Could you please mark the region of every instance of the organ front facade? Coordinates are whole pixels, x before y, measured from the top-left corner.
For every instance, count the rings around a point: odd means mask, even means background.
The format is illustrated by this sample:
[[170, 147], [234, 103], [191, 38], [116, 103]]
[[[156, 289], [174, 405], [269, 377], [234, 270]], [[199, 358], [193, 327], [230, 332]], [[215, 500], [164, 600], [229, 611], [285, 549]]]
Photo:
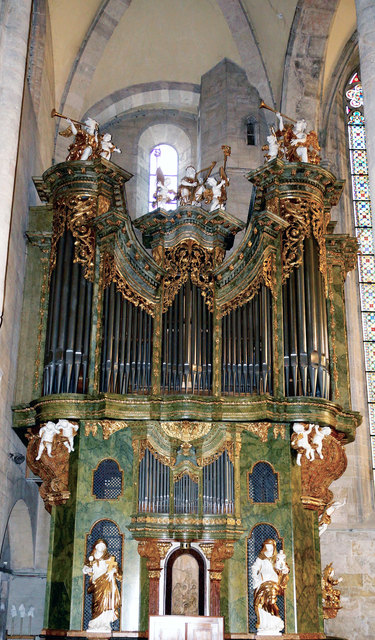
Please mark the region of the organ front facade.
[[334, 497], [328, 486], [346, 469], [345, 445], [353, 440], [361, 416], [351, 410], [345, 316], [344, 282], [347, 272], [355, 267], [357, 244], [351, 236], [335, 234], [329, 211], [338, 201], [343, 185], [327, 168], [307, 162], [288, 162], [277, 157], [248, 175], [254, 191], [247, 225], [219, 207], [213, 211], [188, 203], [168, 212], [160, 208], [132, 221], [126, 204], [125, 185], [132, 175], [104, 159], [59, 163], [34, 181], [43, 205], [31, 209], [29, 231], [29, 266], [25, 289], [25, 309], [35, 314], [28, 333], [24, 333], [20, 345], [19, 402], [14, 409], [14, 428], [28, 444], [27, 462], [33, 473], [41, 478], [41, 495], [52, 516], [45, 621], [46, 637], [92, 634], [96, 545], [103, 540], [113, 564], [112, 593], [119, 593], [119, 603], [112, 607], [111, 633], [119, 637], [145, 637], [149, 615], [223, 616], [227, 637], [254, 637], [260, 627], [256, 601], [256, 563], [267, 540], [274, 540], [274, 552], [284, 552], [289, 570], [277, 569], [289, 579], [277, 594], [278, 615], [290, 637], [324, 638], [319, 532]]

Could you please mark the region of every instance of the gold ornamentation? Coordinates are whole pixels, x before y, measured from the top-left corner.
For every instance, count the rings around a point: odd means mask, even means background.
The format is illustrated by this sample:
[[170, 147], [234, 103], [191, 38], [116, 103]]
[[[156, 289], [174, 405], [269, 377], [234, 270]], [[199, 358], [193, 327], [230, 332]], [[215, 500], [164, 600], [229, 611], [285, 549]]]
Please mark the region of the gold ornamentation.
[[[48, 264], [48, 258], [42, 257], [41, 261], [43, 265], [43, 278], [42, 282], [40, 303], [39, 314], [38, 337], [37, 348], [37, 353], [35, 362], [34, 383], [34, 390], [37, 391], [39, 384], [39, 375], [42, 340], [44, 324], [44, 318], [46, 310], [45, 305], [49, 275]], [[47, 253], [49, 252], [43, 249], [43, 253]]]
[[168, 552], [172, 545], [173, 544], [169, 542], [159, 541], [158, 540], [157, 545], [159, 550], [160, 558], [163, 559], [165, 558]]
[[275, 257], [273, 253], [270, 253], [264, 260], [262, 266], [258, 270], [255, 276], [246, 288], [229, 301], [222, 305], [219, 310], [219, 316], [220, 318], [224, 316], [237, 308], [242, 306], [249, 302], [258, 292], [262, 284], [268, 287], [271, 291], [272, 295], [276, 297], [276, 272]]
[[117, 290], [121, 292], [122, 296], [137, 307], [139, 306], [152, 316], [155, 316], [155, 306], [153, 303], [142, 296], [126, 281], [115, 262], [114, 257], [108, 252], [104, 252], [102, 257], [103, 269], [103, 284], [104, 288], [108, 287], [113, 282], [115, 283]]
[[211, 569], [209, 573], [210, 577], [210, 581], [211, 580], [221, 581], [222, 577], [222, 572], [220, 571], [211, 571]]
[[285, 198], [280, 200], [280, 216], [288, 223], [288, 227], [284, 230], [282, 240], [282, 265], [283, 269], [282, 278], [284, 283], [289, 276], [292, 270], [297, 267], [302, 263], [303, 251], [303, 241], [310, 236], [312, 232], [319, 246], [319, 268], [326, 283], [327, 280], [327, 269], [325, 240], [324, 235], [326, 232], [326, 222], [322, 203], [315, 202], [311, 199], [306, 199], [299, 197]]
[[91, 434], [95, 437], [97, 434], [98, 428], [97, 430], [98, 424], [97, 422], [86, 422], [85, 425], [85, 436], [89, 436]]
[[331, 562], [325, 568], [323, 571], [322, 580], [322, 594], [323, 616], [324, 619], [332, 619], [336, 617], [338, 612], [341, 608], [341, 593], [336, 587], [342, 579], [336, 579], [334, 576], [334, 570]]
[[148, 574], [149, 579], [155, 579], [159, 580], [160, 578], [161, 570], [150, 570], [149, 569]]
[[104, 196], [99, 194], [98, 199], [98, 216], [103, 215], [108, 212], [108, 211], [110, 207], [110, 200]]
[[193, 482], [197, 484], [199, 480], [199, 476], [195, 473], [189, 469], [184, 468], [184, 469], [180, 471], [180, 472], [173, 476], [173, 482], [175, 483], [179, 481], [183, 476], [187, 475]]
[[152, 249], [152, 254], [153, 258], [158, 265], [162, 267], [164, 255], [164, 249], [162, 245], [158, 245]]
[[301, 459], [302, 502], [307, 509], [317, 510], [321, 511], [323, 506], [331, 502], [333, 498], [333, 494], [328, 488], [331, 483], [339, 478], [345, 471], [347, 464], [347, 460], [345, 451], [339, 440], [332, 435], [326, 435], [323, 440], [322, 447], [322, 452], [323, 458], [317, 457], [310, 461], [304, 455]]
[[224, 560], [232, 557], [234, 550], [234, 541], [219, 540], [214, 543], [212, 551], [210, 562], [210, 567], [211, 571], [216, 572], [222, 572], [224, 568]]
[[258, 436], [262, 442], [267, 442], [268, 438], [268, 431], [273, 425], [269, 422], [260, 422], [256, 423], [241, 423], [239, 426], [244, 430], [252, 433]]
[[[95, 234], [93, 223], [96, 216], [97, 200], [95, 196], [81, 194], [72, 196], [59, 198], [56, 203], [57, 217], [57, 222], [59, 229], [59, 234], [64, 231], [65, 223], [67, 228], [72, 234], [75, 239], [74, 246], [74, 261], [79, 263], [84, 267], [83, 274], [86, 279], [93, 281], [94, 271], [95, 239]], [[55, 231], [52, 241], [52, 246], [54, 246], [55, 240]]]
[[153, 539], [148, 539], [138, 542], [138, 552], [141, 557], [147, 558], [147, 562], [146, 565], [148, 570], [154, 572], [158, 572], [158, 576], [153, 577], [159, 577], [160, 573], [160, 551], [158, 545], [158, 541]]
[[164, 278], [164, 289], [163, 312], [165, 312], [172, 303], [177, 293], [184, 283], [190, 278], [192, 283], [201, 289], [202, 294], [209, 309], [212, 313], [213, 307], [213, 300], [214, 282], [213, 271], [215, 266], [214, 259], [214, 252], [201, 246], [195, 240], [189, 239], [183, 241], [176, 246], [165, 250], [164, 261], [164, 267], [166, 271]]
[[212, 423], [204, 422], [195, 422], [184, 420], [185, 421], [160, 422], [160, 426], [162, 429], [169, 437], [177, 439], [187, 443], [204, 436], [208, 434], [212, 427]]
[[199, 546], [202, 550], [207, 559], [211, 559], [212, 552], [214, 544], [212, 543], [200, 543]]
[[43, 482], [39, 489], [39, 492], [44, 502], [46, 510], [51, 512], [52, 506], [66, 503], [70, 496], [68, 488], [69, 476], [69, 453], [65, 444], [66, 438], [60, 434], [54, 435], [50, 457], [45, 449], [41, 455], [40, 460], [36, 460], [40, 442], [40, 434], [28, 429], [26, 436], [29, 441], [26, 454], [27, 464], [34, 474], [40, 477]]
[[335, 400], [340, 400], [340, 393], [338, 385], [338, 373], [337, 364], [338, 358], [336, 348], [336, 329], [335, 310], [333, 288], [333, 268], [330, 263], [327, 270], [328, 278], [328, 292], [329, 304], [330, 326], [330, 340], [332, 352], [332, 366], [334, 385], [334, 396]]
[[274, 440], [275, 438], [276, 440], [280, 434], [281, 439], [285, 440], [286, 438], [286, 425], [284, 424], [275, 424], [273, 427]]
[[50, 265], [49, 276], [51, 277], [52, 272], [56, 265], [57, 248], [57, 244], [59, 240], [62, 236], [64, 232], [66, 224], [67, 211], [62, 201], [61, 203], [59, 200], [57, 205], [54, 209], [52, 225], [52, 235], [51, 244], [50, 261]]
[[152, 444], [148, 439], [140, 441], [139, 454], [139, 461], [140, 463], [145, 454], [145, 450], [148, 448], [150, 452], [154, 455], [155, 458], [165, 465], [170, 467], [174, 466], [175, 462], [175, 458], [172, 456], [167, 457], [159, 452]]
[[234, 444], [231, 440], [227, 439], [214, 453], [206, 457], [204, 455], [202, 458], [202, 466], [206, 466], [210, 464], [219, 458], [226, 449], [229, 458], [232, 463], [234, 463]]

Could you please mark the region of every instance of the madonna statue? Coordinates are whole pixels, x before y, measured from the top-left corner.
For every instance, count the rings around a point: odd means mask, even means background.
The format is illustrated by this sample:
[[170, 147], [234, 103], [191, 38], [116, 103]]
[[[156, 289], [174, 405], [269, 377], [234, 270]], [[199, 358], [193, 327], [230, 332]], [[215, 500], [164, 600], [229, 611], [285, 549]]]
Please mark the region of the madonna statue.
[[83, 568], [83, 573], [89, 575], [90, 581], [87, 593], [92, 594], [92, 618], [88, 625], [87, 631], [92, 632], [111, 632], [111, 622], [118, 620], [118, 610], [120, 603], [120, 596], [118, 587], [116, 581], [122, 580], [122, 575], [118, 567], [115, 557], [110, 555], [104, 540], [99, 539], [95, 544], [89, 557]]
[[279, 614], [279, 610], [277, 604], [277, 596], [283, 594], [289, 578], [289, 573], [290, 569], [286, 563], [286, 557], [283, 551], [277, 552], [276, 541], [272, 539], [266, 539], [264, 542], [258, 557], [252, 566], [252, 572], [254, 591], [254, 607], [257, 618], [257, 622], [256, 626], [258, 635], [280, 635], [284, 628], [284, 623]]

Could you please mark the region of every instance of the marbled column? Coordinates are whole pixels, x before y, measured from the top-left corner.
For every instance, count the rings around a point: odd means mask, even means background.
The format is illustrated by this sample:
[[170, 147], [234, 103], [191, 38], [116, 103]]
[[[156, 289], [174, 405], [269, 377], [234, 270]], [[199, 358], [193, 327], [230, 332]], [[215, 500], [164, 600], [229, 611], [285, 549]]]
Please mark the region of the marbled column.
[[11, 216], [20, 124], [29, 30], [31, 5], [31, 0], [24, 0], [20, 3], [13, 0], [6, 0], [2, 10], [0, 48], [0, 83], [1, 87], [0, 108], [0, 120], [2, 124], [3, 135], [0, 151], [0, 191], [1, 195], [0, 210], [0, 314], [3, 310], [4, 288], [9, 230]]
[[357, 26], [359, 42], [360, 64], [360, 73], [363, 86], [364, 98], [364, 108], [366, 123], [366, 134], [371, 195], [373, 216], [375, 211], [375, 5], [373, 0], [356, 0]]
[[216, 617], [220, 616], [220, 596], [221, 576], [221, 572], [210, 572], [210, 615]]

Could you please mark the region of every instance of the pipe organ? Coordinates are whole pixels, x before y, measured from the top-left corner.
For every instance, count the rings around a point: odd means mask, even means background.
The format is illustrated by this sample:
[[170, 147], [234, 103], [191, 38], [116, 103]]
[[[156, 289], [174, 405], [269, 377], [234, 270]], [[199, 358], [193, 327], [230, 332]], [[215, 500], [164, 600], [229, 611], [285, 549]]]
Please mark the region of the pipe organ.
[[[46, 638], [83, 633], [90, 618], [91, 597], [81, 571], [97, 538], [103, 541], [122, 573], [117, 637], [145, 637], [149, 614], [165, 614], [177, 579], [184, 581], [186, 594], [195, 565], [201, 582], [199, 612], [224, 617], [226, 632], [240, 638], [256, 632], [252, 567], [267, 537], [284, 554], [294, 568], [279, 607], [286, 632], [295, 637], [323, 638], [318, 525], [334, 497], [328, 485], [346, 469], [345, 444], [352, 441], [361, 416], [351, 410], [346, 343], [344, 285], [346, 273], [354, 267], [357, 245], [352, 237], [335, 234], [329, 211], [338, 201], [343, 185], [329, 170], [314, 164], [272, 160], [248, 175], [254, 186], [251, 215], [247, 225], [224, 210], [185, 205], [172, 212], [159, 209], [132, 221], [127, 210], [125, 186], [131, 175], [109, 161], [99, 160], [58, 163], [34, 181], [43, 204], [30, 210], [29, 266], [24, 298], [39, 301], [39, 320], [24, 332], [20, 348], [25, 357], [13, 427], [28, 444], [27, 465], [41, 478], [41, 495], [52, 517], [45, 628]], [[186, 559], [186, 574], [177, 574], [176, 550]]]

